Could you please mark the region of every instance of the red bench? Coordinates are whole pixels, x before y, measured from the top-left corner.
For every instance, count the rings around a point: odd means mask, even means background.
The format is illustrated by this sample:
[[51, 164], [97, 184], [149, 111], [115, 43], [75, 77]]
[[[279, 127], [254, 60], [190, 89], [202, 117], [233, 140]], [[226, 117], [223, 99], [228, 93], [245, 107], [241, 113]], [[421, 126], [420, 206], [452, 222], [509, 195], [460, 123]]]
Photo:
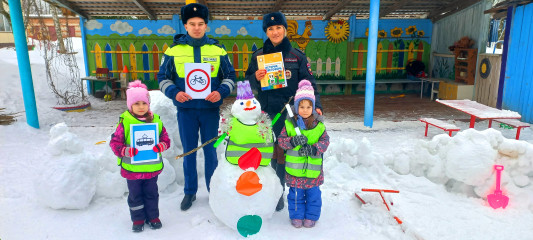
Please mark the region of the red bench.
[[422, 118], [418, 120], [425, 123], [426, 123], [425, 132], [425, 136], [427, 137], [428, 130], [428, 126], [431, 125], [444, 130], [445, 131], [449, 132], [449, 136], [451, 137], [452, 136], [452, 132], [461, 130], [460, 129], [460, 128], [454, 125], [437, 119], [429, 118]]
[[[516, 140], [519, 140], [520, 132], [522, 128], [526, 128], [531, 126], [531, 124], [522, 122], [516, 119], [494, 119], [494, 121], [505, 124], [517, 129], [516, 138]], [[489, 120], [489, 127], [491, 127], [492, 120]]]

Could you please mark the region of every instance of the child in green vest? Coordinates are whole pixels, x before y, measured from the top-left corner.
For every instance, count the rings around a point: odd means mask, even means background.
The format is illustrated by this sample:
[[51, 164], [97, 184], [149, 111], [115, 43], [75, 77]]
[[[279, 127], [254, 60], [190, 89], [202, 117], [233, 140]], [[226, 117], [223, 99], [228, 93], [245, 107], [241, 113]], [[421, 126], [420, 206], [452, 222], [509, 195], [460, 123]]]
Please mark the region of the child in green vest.
[[319, 186], [323, 184], [324, 179], [323, 166], [323, 154], [329, 145], [329, 137], [324, 126], [322, 116], [317, 114], [315, 110], [315, 99], [313, 87], [310, 82], [306, 80], [302, 80], [299, 84], [298, 89], [295, 96], [294, 105], [296, 112], [294, 119], [287, 119], [283, 128], [278, 138], [278, 143], [280, 147], [286, 150], [286, 163], [285, 167], [286, 171], [286, 183], [290, 188], [287, 196], [289, 215], [291, 223], [294, 227], [299, 228], [303, 226], [309, 228], [313, 227], [320, 216], [322, 203], [321, 196], [321, 192]]
[[[131, 219], [133, 222], [132, 231], [137, 232], [143, 231], [145, 222], [153, 229], [158, 229], [162, 227], [159, 217], [158, 201], [159, 197], [157, 183], [158, 175], [162, 172], [163, 166], [162, 158], [160, 153], [164, 151], [170, 147], [170, 140], [166, 131], [158, 115], [150, 112], [150, 97], [146, 86], [141, 81], [137, 80], [130, 83], [126, 93], [128, 110], [121, 114], [119, 122], [110, 142], [110, 146], [112, 150], [118, 158], [118, 165], [121, 166], [121, 176], [127, 179], [129, 194], [127, 199], [130, 210]], [[158, 154], [160, 160], [138, 164], [132, 163], [132, 157], [138, 154], [138, 149], [134, 148], [130, 146], [130, 124], [143, 124], [145, 123], [158, 123], [159, 143], [155, 144], [152, 150]]]

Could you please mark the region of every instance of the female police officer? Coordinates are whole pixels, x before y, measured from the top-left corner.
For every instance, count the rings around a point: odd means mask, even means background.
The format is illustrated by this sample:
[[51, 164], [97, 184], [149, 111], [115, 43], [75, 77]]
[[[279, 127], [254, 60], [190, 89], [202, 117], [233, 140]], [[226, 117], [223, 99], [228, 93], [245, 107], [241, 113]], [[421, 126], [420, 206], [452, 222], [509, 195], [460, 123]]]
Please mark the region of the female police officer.
[[[322, 114], [322, 108], [313, 75], [305, 54], [301, 51], [292, 47], [287, 35], [287, 22], [285, 16], [280, 12], [273, 12], [263, 16], [263, 28], [268, 38], [264, 43], [263, 48], [257, 50], [253, 55], [246, 73], [246, 79], [248, 79], [251, 85], [258, 93], [257, 98], [261, 105], [262, 109], [272, 118], [281, 111], [290, 98], [295, 95], [300, 80], [305, 79], [309, 80], [312, 84], [315, 91], [315, 103], [317, 113]], [[265, 76], [266, 72], [264, 69], [258, 70], [257, 61], [257, 56], [278, 52], [282, 52], [288, 87], [262, 91], [259, 81]], [[283, 151], [276, 143], [273, 157], [271, 163], [277, 174], [283, 187], [285, 182], [285, 159]], [[275, 136], [279, 135], [284, 125], [284, 120], [286, 117], [286, 110], [276, 123], [273, 128]], [[282, 194], [275, 211], [280, 211], [284, 206], [284, 199]]]

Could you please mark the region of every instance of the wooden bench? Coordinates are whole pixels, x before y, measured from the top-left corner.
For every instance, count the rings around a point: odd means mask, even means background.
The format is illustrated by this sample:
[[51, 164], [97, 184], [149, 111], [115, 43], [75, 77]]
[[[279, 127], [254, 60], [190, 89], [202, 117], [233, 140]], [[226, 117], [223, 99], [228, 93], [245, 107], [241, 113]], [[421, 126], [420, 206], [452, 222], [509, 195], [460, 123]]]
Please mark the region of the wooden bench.
[[[391, 84], [398, 83], [402, 84], [404, 83], [408, 84], [415, 83], [419, 83], [421, 86], [421, 93], [420, 97], [422, 98], [423, 85], [423, 81], [419, 79], [413, 79], [415, 80], [407, 79], [376, 79], [374, 84]], [[366, 84], [366, 80], [317, 80], [314, 82], [318, 85], [323, 85], [340, 84], [353, 85], [362, 84]]]
[[[526, 128], [531, 126], [531, 124], [519, 121], [518, 119], [494, 119], [494, 121], [505, 124], [517, 129], [516, 136], [516, 140], [519, 140], [520, 132], [522, 128]], [[492, 124], [492, 120], [489, 120], [489, 128], [490, 128]]]
[[451, 137], [452, 136], [452, 132], [461, 130], [461, 129], [453, 124], [447, 123], [443, 121], [437, 119], [429, 118], [420, 118], [419, 121], [426, 123], [425, 132], [425, 136], [427, 137], [428, 130], [428, 126], [431, 125], [444, 130], [445, 131], [449, 132], [449, 136]]

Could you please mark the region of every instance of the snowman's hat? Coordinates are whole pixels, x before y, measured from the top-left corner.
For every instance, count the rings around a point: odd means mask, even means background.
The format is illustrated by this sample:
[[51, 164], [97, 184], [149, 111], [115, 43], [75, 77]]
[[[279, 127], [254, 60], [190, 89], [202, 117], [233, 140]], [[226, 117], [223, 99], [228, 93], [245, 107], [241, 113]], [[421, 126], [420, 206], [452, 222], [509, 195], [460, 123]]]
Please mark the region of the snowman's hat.
[[245, 80], [246, 81], [241, 81], [237, 82], [237, 95], [236, 99], [239, 100], [243, 100], [255, 98], [252, 92], [249, 81]]

